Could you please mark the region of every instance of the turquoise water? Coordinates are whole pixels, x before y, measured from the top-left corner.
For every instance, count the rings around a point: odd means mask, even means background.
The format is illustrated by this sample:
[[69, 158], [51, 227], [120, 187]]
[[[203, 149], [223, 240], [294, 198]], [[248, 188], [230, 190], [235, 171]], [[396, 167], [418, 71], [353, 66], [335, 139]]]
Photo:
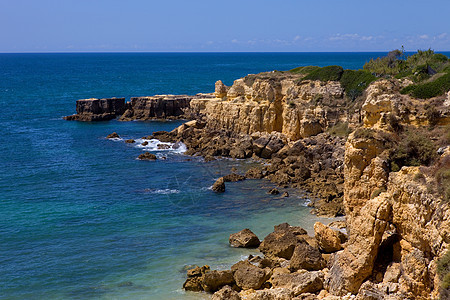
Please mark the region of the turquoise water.
[[268, 182], [252, 180], [228, 184], [225, 194], [215, 194], [208, 189], [215, 179], [229, 172], [233, 166], [244, 172], [252, 162], [226, 160], [204, 163], [201, 159], [188, 157], [174, 151], [154, 152], [161, 158], [155, 162], [139, 161], [135, 159], [144, 149], [123, 142], [106, 140], [104, 136], [115, 131], [125, 138], [139, 138], [158, 130], [171, 130], [183, 122], [121, 122], [83, 123], [63, 121], [61, 117], [75, 112], [75, 99], [95, 97], [128, 97], [168, 93], [187, 94], [213, 91], [215, 81], [221, 79], [227, 84], [249, 73], [273, 70], [286, 70], [302, 65], [342, 65], [347, 68], [359, 68], [369, 59], [382, 53], [235, 53], [179, 54], [0, 54], [0, 103], [2, 110], [0, 121], [1, 135], [0, 158], [0, 299], [177, 299], [200, 298], [201, 294], [185, 293], [181, 290], [186, 266], [208, 264], [215, 268], [226, 268], [243, 256], [256, 251], [228, 248], [228, 235], [248, 226], [262, 238], [272, 230], [273, 226], [286, 221], [310, 229], [316, 218], [310, 215], [302, 194], [291, 191], [292, 197], [282, 199], [265, 194], [272, 185]]

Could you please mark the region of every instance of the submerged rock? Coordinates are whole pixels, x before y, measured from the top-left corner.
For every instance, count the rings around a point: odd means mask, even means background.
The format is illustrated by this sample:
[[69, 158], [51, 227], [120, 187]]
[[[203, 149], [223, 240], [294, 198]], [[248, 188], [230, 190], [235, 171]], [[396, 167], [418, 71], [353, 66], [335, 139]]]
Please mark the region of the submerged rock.
[[233, 173], [223, 176], [225, 182], [235, 182], [245, 180], [245, 176], [234, 173]]
[[272, 195], [276, 195], [280, 194], [279, 190], [275, 188], [274, 188], [270, 190], [269, 190], [268, 194]]
[[237, 247], [250, 248], [257, 247], [260, 245], [260, 241], [258, 237], [249, 229], [246, 228], [236, 233], [230, 235], [229, 240], [230, 245], [233, 247]]
[[220, 193], [225, 192], [225, 181], [223, 177], [221, 177], [213, 184], [212, 189], [215, 193], [216, 192]]
[[146, 152], [144, 153], [139, 155], [138, 158], [140, 160], [155, 160], [157, 159], [156, 155], [153, 154], [148, 152]]
[[120, 138], [120, 136], [115, 132], [112, 133], [108, 135], [107, 134], [107, 139]]

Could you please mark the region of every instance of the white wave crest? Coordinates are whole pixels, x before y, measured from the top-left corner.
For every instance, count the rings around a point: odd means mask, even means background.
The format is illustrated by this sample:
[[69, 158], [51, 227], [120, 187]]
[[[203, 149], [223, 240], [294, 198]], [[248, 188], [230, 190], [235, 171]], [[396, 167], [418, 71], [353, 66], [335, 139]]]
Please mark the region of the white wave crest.
[[146, 189], [145, 192], [153, 194], [160, 194], [165, 195], [172, 194], [176, 194], [180, 193], [180, 190], [174, 189]]
[[[136, 147], [141, 149], [145, 151], [169, 151], [175, 153], [184, 153], [187, 149], [186, 145], [184, 143], [180, 142], [173, 143], [167, 142], [162, 142], [156, 139], [149, 139], [151, 140], [143, 139], [137, 139], [135, 140], [136, 144]], [[145, 145], [142, 144], [144, 143]]]

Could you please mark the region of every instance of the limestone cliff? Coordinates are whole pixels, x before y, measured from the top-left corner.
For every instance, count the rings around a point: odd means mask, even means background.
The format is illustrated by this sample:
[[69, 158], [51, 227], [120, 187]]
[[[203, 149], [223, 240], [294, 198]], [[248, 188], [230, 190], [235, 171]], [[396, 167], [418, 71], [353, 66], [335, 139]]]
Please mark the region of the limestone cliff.
[[[346, 211], [349, 240], [344, 250], [335, 254], [332, 260], [330, 271], [326, 279], [329, 291], [336, 295], [344, 295], [349, 292], [363, 294], [369, 287], [381, 292], [384, 298], [391, 294], [401, 298], [422, 299], [438, 299], [439, 279], [436, 273], [437, 259], [450, 249], [450, 210], [449, 203], [443, 199], [443, 195], [432, 190], [433, 175], [424, 175], [421, 167], [403, 167], [399, 172], [391, 172], [389, 166], [389, 156], [394, 149], [392, 145], [397, 135], [393, 119], [401, 126], [412, 125], [428, 125], [431, 121], [424, 108], [427, 102], [409, 98], [398, 93], [400, 81], [381, 80], [372, 84], [367, 90], [367, 94], [362, 110], [364, 128], [359, 129], [350, 135], [346, 143], [345, 162], [344, 206]], [[436, 124], [447, 124], [448, 111], [446, 107], [438, 107], [442, 111]], [[445, 161], [450, 160], [450, 153], [446, 152], [441, 155], [440, 160]]]
[[225, 128], [236, 133], [249, 134], [257, 132], [279, 132], [285, 135], [289, 140], [296, 140], [318, 134], [342, 120], [349, 120], [346, 100], [344, 96], [344, 92], [339, 82], [332, 81], [326, 82], [306, 80], [302, 81], [299, 76], [282, 73], [273, 72], [249, 76], [236, 80], [231, 87], [227, 87], [221, 82], [216, 83], [216, 99], [194, 99], [191, 103], [191, 109], [205, 116], [208, 128], [217, 130]]

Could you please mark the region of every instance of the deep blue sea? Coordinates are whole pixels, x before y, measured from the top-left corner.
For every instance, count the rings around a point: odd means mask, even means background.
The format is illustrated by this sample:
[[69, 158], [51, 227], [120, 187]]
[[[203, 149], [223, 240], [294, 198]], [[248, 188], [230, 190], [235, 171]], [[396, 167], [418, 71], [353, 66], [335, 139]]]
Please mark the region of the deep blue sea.
[[200, 92], [214, 92], [214, 82], [220, 79], [229, 86], [236, 79], [251, 73], [274, 70], [286, 70], [305, 65], [341, 65], [346, 68], [361, 68], [365, 62], [384, 53], [134, 53], [92, 54], [0, 54], [0, 259], [0, 299], [197, 299], [207, 295], [182, 292], [186, 266], [207, 264], [214, 268], [227, 268], [242, 257], [256, 251], [229, 248], [228, 235], [247, 227], [262, 238], [272, 230], [274, 225], [285, 222], [311, 229], [316, 217], [311, 216], [305, 204], [307, 200], [300, 191], [291, 191], [291, 197], [282, 199], [265, 193], [272, 185], [267, 181], [250, 180], [227, 184], [226, 193], [216, 194], [208, 189], [217, 178], [228, 173], [234, 167], [243, 172], [252, 165], [252, 161], [220, 160], [206, 163], [200, 158], [192, 158], [175, 151], [154, 151], [161, 159], [153, 162], [135, 160], [144, 148], [106, 139], [106, 135], [115, 131], [124, 138], [140, 138], [158, 130], [172, 130], [183, 121], [117, 122], [82, 123], [61, 120], [63, 116], [75, 113], [75, 101], [82, 98], [143, 96], [158, 94], [194, 94]]

